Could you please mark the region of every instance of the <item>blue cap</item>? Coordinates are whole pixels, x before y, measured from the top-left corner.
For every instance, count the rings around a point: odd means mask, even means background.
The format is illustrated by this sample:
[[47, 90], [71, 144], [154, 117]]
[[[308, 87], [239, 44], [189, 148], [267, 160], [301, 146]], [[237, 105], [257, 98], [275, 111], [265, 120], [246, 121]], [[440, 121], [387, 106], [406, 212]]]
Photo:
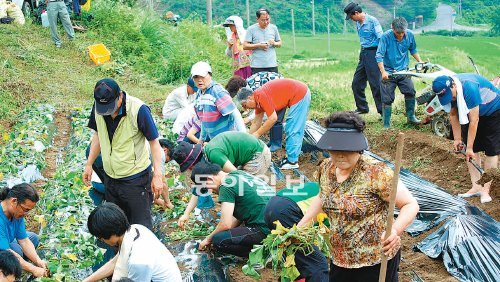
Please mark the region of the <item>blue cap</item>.
[[433, 92], [437, 95], [441, 105], [444, 107], [449, 104], [451, 103], [452, 97], [451, 87], [453, 80], [451, 77], [447, 76], [443, 75], [445, 76], [440, 76], [435, 79], [432, 84], [432, 88]]
[[193, 77], [189, 77], [187, 82], [187, 86], [188, 85], [192, 88], [194, 92], [197, 92], [198, 90], [194, 81], [192, 78]]

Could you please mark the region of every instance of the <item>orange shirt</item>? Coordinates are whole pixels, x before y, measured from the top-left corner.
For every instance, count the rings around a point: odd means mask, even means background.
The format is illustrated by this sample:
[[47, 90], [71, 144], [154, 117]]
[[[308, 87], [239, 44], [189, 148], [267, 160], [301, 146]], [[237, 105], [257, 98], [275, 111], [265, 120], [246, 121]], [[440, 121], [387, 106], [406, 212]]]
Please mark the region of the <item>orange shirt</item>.
[[258, 114], [265, 112], [268, 117], [275, 111], [278, 111], [284, 108], [293, 106], [297, 103], [304, 97], [308, 90], [307, 86], [305, 83], [292, 79], [283, 78], [270, 81], [265, 84], [260, 88], [253, 92], [253, 96], [256, 103], [255, 113]]

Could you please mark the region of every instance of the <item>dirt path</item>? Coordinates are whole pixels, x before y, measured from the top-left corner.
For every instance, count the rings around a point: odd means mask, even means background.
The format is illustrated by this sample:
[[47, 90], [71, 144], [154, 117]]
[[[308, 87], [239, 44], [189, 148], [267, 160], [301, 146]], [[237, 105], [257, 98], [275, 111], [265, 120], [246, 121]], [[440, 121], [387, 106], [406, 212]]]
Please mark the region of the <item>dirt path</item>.
[[52, 146], [47, 149], [45, 157], [46, 157], [46, 167], [42, 171], [43, 176], [46, 178], [50, 178], [54, 177], [55, 173], [58, 163], [64, 156], [64, 149], [68, 143], [70, 138], [71, 129], [69, 111], [57, 111], [54, 116], [54, 123], [57, 129], [54, 138]]

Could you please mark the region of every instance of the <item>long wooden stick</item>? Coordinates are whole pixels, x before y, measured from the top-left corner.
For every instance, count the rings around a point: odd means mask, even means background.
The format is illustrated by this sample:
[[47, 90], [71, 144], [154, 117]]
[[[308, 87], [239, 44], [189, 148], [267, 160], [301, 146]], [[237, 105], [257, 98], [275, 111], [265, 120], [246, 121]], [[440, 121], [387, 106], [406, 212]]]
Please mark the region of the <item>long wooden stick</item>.
[[[397, 187], [399, 179], [400, 170], [402, 157], [402, 153], [404, 145], [404, 133], [400, 132], [398, 135], [397, 142], [396, 154], [394, 174], [392, 182], [392, 187], [389, 201], [388, 216], [387, 223], [385, 231], [385, 236], [384, 240], [388, 238], [391, 234], [394, 216], [395, 200], [397, 192]], [[379, 277], [379, 282], [384, 282], [386, 277], [387, 265], [387, 257], [383, 251], [382, 256], [380, 272]]]

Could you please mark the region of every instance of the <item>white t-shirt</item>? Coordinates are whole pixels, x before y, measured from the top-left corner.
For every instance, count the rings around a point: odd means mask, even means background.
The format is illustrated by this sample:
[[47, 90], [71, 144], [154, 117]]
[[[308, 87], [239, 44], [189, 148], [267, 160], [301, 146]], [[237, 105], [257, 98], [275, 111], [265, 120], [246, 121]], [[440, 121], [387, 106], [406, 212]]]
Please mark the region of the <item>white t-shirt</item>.
[[133, 224], [129, 230], [125, 234], [120, 250], [114, 272], [112, 281], [116, 281], [126, 276], [134, 281], [149, 281], [158, 282], [163, 281], [178, 282], [182, 282], [181, 274], [175, 259], [163, 243], [161, 243], [151, 231], [142, 225]]
[[163, 117], [166, 119], [175, 119], [176, 115], [174, 112], [181, 109], [186, 107], [194, 102], [196, 94], [188, 95], [187, 90], [187, 85], [182, 86], [177, 88], [172, 91], [167, 97], [164, 105], [162, 111]]

